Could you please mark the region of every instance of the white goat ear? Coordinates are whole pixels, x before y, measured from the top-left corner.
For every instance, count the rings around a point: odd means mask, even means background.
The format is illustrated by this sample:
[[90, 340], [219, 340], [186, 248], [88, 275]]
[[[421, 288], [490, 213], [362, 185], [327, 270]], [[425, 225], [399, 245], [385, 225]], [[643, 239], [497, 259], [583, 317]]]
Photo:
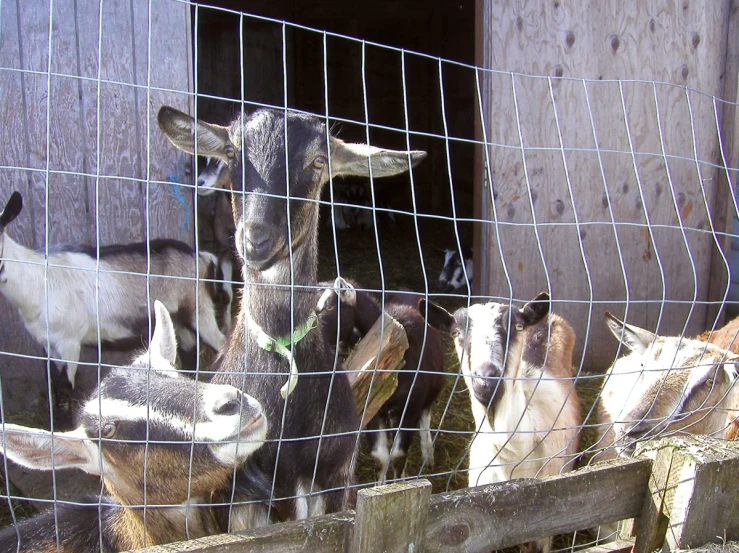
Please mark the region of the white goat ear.
[[160, 128], [164, 134], [172, 143], [176, 147], [181, 150], [194, 155], [215, 157], [228, 163], [235, 155], [234, 147], [229, 138], [228, 127], [197, 121], [197, 150], [195, 146], [195, 139], [196, 119], [170, 106], [162, 106], [158, 112], [157, 119]]
[[605, 315], [607, 325], [613, 334], [622, 344], [633, 352], [642, 353], [653, 343], [656, 337], [654, 333], [632, 325], [627, 324], [616, 317], [607, 311]]
[[331, 166], [332, 176], [347, 176], [351, 175], [369, 177], [371, 164], [373, 177], [383, 177], [395, 175], [408, 171], [411, 166], [415, 166], [423, 160], [427, 155], [425, 151], [406, 151], [382, 149], [364, 144], [347, 143], [337, 138], [331, 137]]
[[341, 302], [351, 306], [356, 306], [356, 291], [353, 285], [341, 277], [337, 277], [334, 283], [334, 288], [339, 297]]
[[154, 304], [155, 312], [155, 327], [149, 350], [145, 355], [150, 354], [152, 361], [152, 368], [172, 368], [170, 367], [159, 367], [155, 366], [157, 358], [162, 359], [171, 366], [175, 365], [177, 353], [177, 341], [173, 323], [167, 308], [160, 301], [155, 300]]
[[78, 468], [90, 474], [100, 475], [100, 468], [99, 449], [86, 436], [82, 428], [67, 432], [57, 432], [53, 434], [45, 430], [36, 429], [12, 424], [5, 424], [4, 429], [0, 431], [3, 447], [2, 452], [11, 460], [22, 466], [36, 470], [52, 470], [70, 468]]

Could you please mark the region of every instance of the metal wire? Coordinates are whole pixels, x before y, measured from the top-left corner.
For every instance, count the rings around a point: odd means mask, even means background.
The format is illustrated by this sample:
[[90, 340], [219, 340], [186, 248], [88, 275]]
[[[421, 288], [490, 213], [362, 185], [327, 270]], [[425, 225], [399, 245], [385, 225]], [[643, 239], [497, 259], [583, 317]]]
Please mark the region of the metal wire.
[[[146, 271], [112, 268], [101, 262], [102, 230], [116, 223], [101, 219], [101, 188], [111, 182], [141, 187], [145, 235], [148, 240], [157, 232], [152, 217], [152, 187], [176, 186], [184, 192], [195, 193], [198, 184], [157, 180], [154, 141], [160, 131], [150, 124], [154, 99], [174, 94], [191, 102], [197, 120], [199, 101], [238, 102], [238, 111], [243, 121], [249, 109], [279, 109], [287, 129], [288, 114], [313, 115], [326, 125], [325, 142], [342, 133], [333, 131], [338, 124], [360, 128], [368, 145], [378, 130], [402, 134], [405, 149], [410, 152], [417, 140], [439, 147], [433, 150], [443, 164], [451, 204], [445, 213], [425, 213], [417, 195], [422, 184], [413, 169], [404, 184], [409, 187], [410, 208], [383, 205], [378, 197], [383, 182], [369, 162], [369, 201], [359, 206], [339, 194], [344, 184], [332, 176], [327, 200], [296, 197], [288, 184], [285, 194], [268, 189], [248, 193], [263, 197], [286, 199], [287, 242], [293, 244], [295, 219], [304, 211], [328, 209], [332, 223], [329, 231], [316, 230], [322, 240], [333, 239], [331, 253], [321, 252], [321, 263], [334, 262], [335, 274], [361, 280], [366, 275], [370, 282], [362, 282], [356, 290], [372, 294], [383, 310], [389, 305], [388, 292], [404, 292], [405, 281], [398, 277], [388, 250], [406, 245], [420, 260], [419, 268], [408, 262], [408, 271], [420, 269], [421, 279], [413, 291], [417, 300], [437, 301], [448, 307], [455, 306], [459, 330], [465, 337], [458, 346], [471, 346], [457, 357], [451, 340], [446, 340], [446, 384], [440, 397], [435, 401], [432, 446], [446, 455], [444, 462], [433, 468], [420, 461], [413, 445], [411, 456], [415, 456], [403, 478], [431, 477], [437, 490], [453, 489], [468, 482], [469, 472], [541, 462], [536, 476], [547, 476], [546, 463], [566, 454], [571, 443], [564, 443], [552, 458], [535, 448], [524, 452], [516, 460], [492, 450], [484, 465], [472, 466], [471, 453], [480, 444], [472, 439], [489, 439], [500, 451], [512, 448], [519, 437], [532, 434], [540, 443], [567, 429], [556, 425], [566, 415], [568, 401], [580, 397], [583, 404], [582, 421], [575, 428], [581, 432], [579, 453], [583, 454], [583, 466], [594, 455], [612, 455], [621, 444], [609, 444], [603, 441], [608, 424], [653, 424], [643, 441], [690, 430], [711, 420], [717, 411], [725, 415], [738, 406], [729, 403], [734, 382], [722, 382], [721, 371], [710, 376], [709, 392], [690, 413], [683, 412], [692, 381], [687, 375], [736, 359], [725, 352], [717, 354], [705, 343], [695, 344], [690, 336], [701, 308], [718, 307], [710, 330], [715, 330], [725, 307], [734, 307], [729, 300], [729, 283], [719, 296], [708, 298], [703, 267], [711, 254], [721, 256], [718, 265], [730, 282], [731, 261], [724, 251], [724, 242], [735, 238], [729, 224], [724, 231], [717, 219], [723, 207], [714, 205], [718, 187], [705, 183], [704, 170], [717, 177], [721, 176], [731, 189], [733, 216], [739, 217], [739, 210], [733, 193], [738, 171], [731, 166], [721, 137], [720, 101], [724, 106], [737, 106], [695, 90], [649, 80], [602, 80], [523, 74], [492, 70], [258, 15], [194, 4], [186, 0], [170, 0], [188, 10], [194, 5], [195, 83], [189, 83], [186, 91], [153, 85], [153, 4], [148, 5], [146, 58], [134, 59], [131, 82], [103, 77], [104, 48], [103, 2], [100, 2], [97, 43], [97, 76], [83, 76], [77, 48], [77, 69], [80, 75], [54, 70], [54, 1], [50, 1], [47, 70], [25, 67], [23, 58], [16, 67], [0, 67], [0, 77], [19, 77], [24, 111], [20, 116], [28, 122], [33, 117], [45, 118], [45, 159], [42, 167], [33, 167], [30, 150], [33, 141], [26, 125], [21, 157], [3, 156], [0, 174], [22, 171], [28, 179], [28, 196], [33, 196], [32, 180], [35, 174], [44, 178], [43, 214], [34, 213], [26, 220], [43, 220], [45, 237], [32, 235], [31, 246], [43, 245], [44, 261], [18, 260], [30, 272], [44, 268], [44, 303], [42, 308], [49, 321], [57, 300], [50, 296], [55, 274], [77, 270], [80, 279], [95, 275], [95, 325], [98, 336], [103, 336], [106, 322], [101, 318], [101, 291], [107, 278], [142, 275], [146, 281], [146, 297], [150, 307], [156, 298], [151, 296], [153, 279], [170, 279], [173, 286], [182, 279], [195, 287], [194, 328], [199, 331], [202, 324], [200, 286], [232, 281], [230, 274], [222, 280], [201, 277], [201, 261], [195, 254], [195, 275], [161, 275], [152, 273], [151, 260], [155, 254], [147, 242]], [[514, 232], [529, 238], [533, 279], [550, 293], [554, 313], [571, 308], [588, 316], [569, 322], [578, 328], [579, 360], [573, 359], [572, 376], [558, 376], [549, 364], [555, 357], [547, 346], [538, 366], [525, 359], [522, 352], [530, 344], [517, 342], [504, 350], [502, 366], [506, 371], [499, 384], [508, 390], [527, 390], [531, 404], [509, 406], [513, 428], [500, 428], [486, 418], [479, 425], [474, 422], [471, 410], [476, 400], [489, 415], [498, 408], [492, 399], [486, 404], [467, 396], [462, 383], [479, 377], [473, 365], [482, 348], [470, 338], [489, 319], [478, 319], [477, 304], [495, 302], [495, 308], [505, 313], [499, 324], [499, 336], [515, 336], [518, 309], [531, 298], [523, 296], [521, 283], [530, 276], [516, 265], [508, 241]], [[289, 499], [304, 501], [309, 513], [322, 494], [343, 489], [321, 489], [319, 459], [330, 445], [327, 439], [349, 435], [355, 439], [357, 487], [376, 483], [378, 478], [395, 479], [390, 469], [403, 432], [421, 433], [408, 423], [414, 414], [410, 393], [404, 399], [396, 428], [357, 432], [329, 432], [329, 406], [315, 406], [320, 416], [320, 435], [289, 437], [287, 400], [279, 418], [269, 423], [279, 425], [276, 459], [271, 475], [267, 512], [279, 513], [281, 502]], [[55, 255], [54, 244], [51, 245], [53, 178], [95, 179], [95, 269], [77, 266], [72, 258]], [[91, 168], [85, 155], [82, 167], [52, 166], [53, 139], [51, 129], [55, 109], [52, 95], [56, 79], [73, 79], [77, 83], [81, 113], [77, 125], [84, 127], [84, 84], [96, 86], [96, 167]], [[231, 15], [239, 21], [238, 43], [240, 75], [238, 98], [211, 94], [198, 88], [200, 19], [209, 12]], [[467, 224], [477, 226], [488, 251], [480, 252], [485, 258], [484, 293], [440, 292], [435, 289], [433, 277], [442, 264], [430, 254], [429, 242], [440, 235], [426, 231], [432, 226], [453, 225], [446, 238], [461, 253], [466, 242], [459, 226]], [[623, 308], [623, 318], [651, 332], [668, 328], [679, 345], [669, 350], [670, 341], [655, 334], [644, 350], [653, 357], [626, 370], [605, 375], [607, 366], [591, 367], [586, 356], [593, 349], [598, 349], [597, 327], [603, 308]], [[259, 22], [280, 30], [281, 105], [253, 101], [246, 92], [246, 61], [250, 55], [245, 41], [246, 22]], [[109, 116], [103, 108], [103, 87], [118, 87], [133, 94], [137, 113], [132, 115], [138, 138], [130, 175], [105, 174], [102, 121]], [[313, 114], [290, 104], [297, 79], [288, 79], [291, 49], [298, 31], [319, 38], [324, 108]], [[362, 121], [335, 112], [329, 74], [333, 51], [328, 47], [328, 38], [361, 49], [356, 78], [361, 81], [361, 98], [355, 100], [362, 112]], [[395, 56], [401, 86], [402, 122], [398, 127], [375, 121], [369, 60], [375, 50]], [[190, 446], [186, 465], [176, 472], [187, 475], [188, 500], [184, 504], [184, 531], [189, 539], [194, 531], [189, 520], [203, 507], [203, 498], [191, 497], [193, 482], [198, 476], [195, 460], [203, 444], [152, 439], [148, 425], [143, 443], [143, 504], [129, 506], [142, 511], [144, 529], [161, 505], [150, 505], [147, 493], [157, 476], [149, 474], [149, 458], [161, 445], [185, 443]], [[344, 232], [336, 226], [333, 216], [337, 208], [369, 210], [372, 222], [367, 256], [376, 255], [378, 279], [372, 281], [370, 276], [357, 270], [345, 256]], [[409, 106], [413, 100], [409, 62], [421, 60], [434, 64], [436, 74], [432, 80], [439, 88], [440, 133], [414, 127]], [[95, 367], [99, 383], [111, 367], [127, 367], [102, 361], [107, 351], [100, 339], [95, 346], [98, 362], [57, 356], [52, 328], [47, 328], [43, 346], [49, 354], [39, 355], [33, 351], [0, 351], [6, 361], [46, 362], [48, 415], [53, 420], [52, 362], [60, 365], [75, 361], [83, 371], [86, 367]], [[457, 205], [459, 167], [454, 166], [453, 147], [479, 148], [484, 170], [482, 218]], [[562, 161], [548, 182], [562, 181], [558, 184], [568, 195], [573, 220], [548, 219], [536, 196], [536, 176], [533, 161], [538, 154]], [[444, 73], [452, 68], [468, 71], [474, 102], [469, 111], [480, 119], [479, 136], [454, 136], [447, 99], [454, 84]], [[277, 481], [279, 461], [286, 455], [284, 445], [314, 438], [317, 442], [315, 458], [302, 460], [312, 468], [312, 482], [296, 483], [295, 493], [279, 497]], [[57, 488], [57, 474], [53, 469], [50, 488], [31, 498], [12, 492], [9, 473], [13, 462], [4, 459], [6, 483], [1, 497], [9, 506], [13, 525], [18, 519], [14, 506], [28, 498], [55, 508], [55, 514], [64, 507], [88, 504], [67, 497]], [[598, 401], [603, 387], [619, 378], [630, 378], [629, 395], [643, 400], [642, 415], [626, 400], [610, 422], [598, 420]], [[613, 166], [625, 171], [625, 182], [635, 183], [641, 208], [638, 218], [630, 220], [617, 204], [613, 180], [608, 172], [608, 156], [619, 156], [629, 160], [628, 165], [620, 161]], [[608, 86], [618, 93], [618, 105], [609, 107], [620, 136], [628, 147], [600, 146], [605, 130], [597, 120], [596, 87]], [[612, 260], [614, 289], [623, 290], [623, 294], [605, 296], [597, 291], [602, 260], [584, 236], [589, 230], [613, 242], [616, 255]], [[642, 231], [660, 277], [649, 283], [649, 290], [635, 290], [640, 278], [632, 273], [634, 256], [640, 255], [639, 247], [623, 238]], [[502, 175], [496, 163], [502, 158], [513, 159], [522, 172], [514, 178], [522, 199], [523, 216], [506, 220], [504, 204], [498, 197], [514, 177]], [[529, 409], [537, 409], [533, 396], [540, 397], [551, 384], [563, 384], [564, 403], [552, 407], [548, 427], [525, 428]], [[603, 217], [588, 215], [583, 182], [572, 159], [587, 159], [599, 176], [592, 185], [603, 189]], [[529, 87], [546, 87], [548, 120], [540, 122], [551, 127], [551, 144], [544, 135], [535, 136], [528, 122]], [[644, 163], [661, 164], [664, 167], [654, 173], [670, 192], [664, 213], [657, 214], [648, 197]], [[233, 483], [241, 466], [233, 465], [229, 488], [209, 505], [229, 508], [228, 530], [231, 529], [239, 507], [253, 502], [237, 493]], [[295, 305], [297, 292], [314, 292], [318, 296], [323, 286], [295, 283], [296, 266], [301, 261], [292, 248], [287, 248], [287, 264], [291, 267], [290, 282], [269, 284], [271, 288], [291, 291], [290, 305]], [[377, 474], [372, 456], [364, 445], [371, 432], [377, 443], [386, 430], [394, 432], [387, 446], [389, 461], [384, 474]], [[578, 266], [558, 267], [549, 234], [567, 230], [575, 237], [568, 242]], [[505, 120], [513, 122], [510, 143], [495, 130], [492, 95], [498, 95], [512, 107]], [[644, 131], [649, 137], [637, 134], [634, 88], [649, 87], [649, 102], [645, 101], [651, 120]], [[687, 189], [681, 179], [688, 179], [697, 209], [706, 213], [705, 222], [692, 223], [681, 213], [680, 191]], [[329, 396], [335, 389], [336, 379], [343, 378], [338, 338], [334, 345], [333, 366], [321, 367], [311, 377], [328, 377]], [[46, 78], [46, 101], [36, 112], [25, 96], [28, 78]], [[384, 241], [382, 216], [410, 217], [412, 230], [396, 229], [400, 235], [387, 244]], [[693, 280], [675, 299], [674, 276], [670, 272], [669, 256], [688, 257], [681, 270]], [[284, 176], [289, 183], [290, 176], [302, 168], [294, 166], [287, 131], [277, 138], [284, 148]], [[582, 291], [560, 293], [563, 271], [585, 278]], [[607, 346], [616, 351], [611, 361], [628, 355], [634, 344], [629, 342], [631, 328], [621, 330], [621, 343]], [[206, 381], [213, 374], [196, 336], [195, 349], [198, 376]], [[14, 419], [3, 399], [12, 385], [7, 377], [0, 378], [0, 414], [4, 424]], [[558, 86], [568, 84], [582, 92], [582, 100], [574, 109], [559, 94]], [[667, 406], [668, 380], [678, 374], [683, 379], [682, 395]], [[109, 501], [96, 488], [97, 517], [101, 528], [105, 525], [105, 510], [118, 505]], [[677, 101], [687, 116], [676, 122], [663, 116], [667, 100]], [[586, 122], [579, 144], [565, 131], [569, 118]], [[406, 367], [400, 370], [412, 371], [411, 387], [422, 386], [430, 373], [419, 367]], [[656, 366], [661, 373], [653, 388], [657, 392], [647, 398], [644, 382], [652, 377]], [[430, 329], [425, 327], [420, 341], [421, 358], [429, 352]], [[700, 140], [706, 128], [719, 151], [715, 155]], [[655, 351], [663, 347], [671, 352], [669, 363], [658, 365]], [[199, 252], [201, 247], [200, 232], [207, 230], [196, 218], [193, 238]], [[292, 309], [275, 317], [288, 317], [293, 331], [301, 325]], [[546, 325], [544, 343], [555, 344], [554, 324]], [[569, 537], [565, 551], [582, 546], [581, 535]], [[260, 294], [263, 284], [247, 282], [245, 294]], [[138, 83], [136, 66], [146, 63], [146, 83]], [[244, 367], [223, 367], [221, 371], [245, 377]], [[21, 222], [9, 225], [9, 236], [20, 237]], [[657, 316], [633, 321], [640, 314], [657, 307]], [[242, 149], [242, 180], [246, 181], [248, 158]], [[270, 374], [259, 367], [246, 367], [249, 375]], [[669, 234], [672, 252], [656, 236]], [[708, 254], [699, 250], [698, 241], [709, 241]], [[671, 149], [676, 133], [685, 148]], [[461, 265], [464, 282], [471, 278], [464, 261]], [[62, 551], [62, 535], [56, 528], [57, 549]], [[493, 92], [493, 78], [507, 85]], [[199, 405], [192, 405], [192, 419], [200, 417]], [[348, 308], [340, 305], [339, 316], [352, 316]], [[690, 173], [675, 169], [679, 164], [690, 164]], [[244, 212], [246, 194], [236, 195]], [[335, 161], [332, 150], [327, 150], [329, 168]], [[14, 314], [7, 319], [14, 325], [23, 324]], [[195, 213], [201, 200], [196, 193], [193, 201]], [[10, 190], [3, 188], [0, 201], [10, 196]], [[19, 40], [21, 40], [21, 14], [17, 14]], [[699, 352], [686, 362], [685, 351]], [[193, 130], [197, 154], [199, 130]], [[688, 430], [677, 426], [690, 418]], [[679, 307], [680, 321], [670, 315]], [[148, 313], [150, 329], [155, 328], [151, 312]], [[146, 125], [141, 125], [140, 113], [146, 113]], [[493, 267], [500, 266], [502, 273], [493, 276]], [[722, 435], [723, 427], [711, 430], [713, 434]], [[588, 431], [600, 434], [595, 439], [586, 436]], [[508, 374], [509, 369], [522, 369], [522, 373]], [[492, 350], [494, 333], [487, 334]], [[598, 389], [583, 402], [584, 394]], [[292, 332], [290, 350], [296, 349]], [[244, 344], [230, 344], [246, 351]], [[289, 209], [299, 201], [301, 209]], [[703, 107], [710, 101], [710, 114]], [[97, 433], [103, 433], [102, 419]], [[136, 167], [145, 158], [145, 167]], [[132, 42], [136, 37], [132, 22]]]

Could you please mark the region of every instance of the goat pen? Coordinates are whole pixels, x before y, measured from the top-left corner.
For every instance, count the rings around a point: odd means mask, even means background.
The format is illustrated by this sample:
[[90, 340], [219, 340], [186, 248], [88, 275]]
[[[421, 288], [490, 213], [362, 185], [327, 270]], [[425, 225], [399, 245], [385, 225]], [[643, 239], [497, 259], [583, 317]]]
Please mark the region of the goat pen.
[[[739, 0], [598, 3], [583, 10], [566, 2], [460, 0], [429, 9], [425, 2], [381, 0], [362, 6], [335, 0], [307, 5], [287, 0], [254, 0], [243, 13], [243, 2], [172, 0], [0, 0], [0, 88], [6, 109], [0, 114], [0, 208], [16, 190], [24, 195], [24, 213], [5, 230], [18, 244], [35, 249], [46, 276], [57, 266], [53, 254], [71, 243], [92, 253], [92, 266], [63, 268], [90, 273], [135, 275], [147, 285], [148, 331], [153, 332], [154, 285], [176, 277], [193, 288], [234, 285], [233, 321], [218, 320], [222, 330], [254, 327], [241, 302], [272, 286], [288, 304], [260, 313], [290, 330], [253, 356], [234, 334], [216, 354], [196, 340], [196, 356], [177, 360], [186, 375], [208, 385], [217, 367], [233, 386], [261, 381], [270, 370], [280, 380], [270, 412], [268, 443], [227, 487], [184, 503], [186, 510], [207, 501], [220, 534], [148, 551], [487, 551], [524, 543], [559, 551], [648, 551], [665, 541], [672, 548], [739, 536], [737, 487], [724, 479], [739, 463], [735, 443], [688, 437], [692, 430], [672, 423], [693, 389], [702, 386], [722, 400], [698, 405], [690, 415], [726, 423], [704, 433], [734, 437], [739, 401], [735, 357], [714, 352], [680, 366], [676, 356], [666, 373], [685, 371], [685, 378], [652, 377], [655, 403], [672, 381], [685, 382], [668, 411], [645, 407], [637, 418], [651, 422], [648, 433], [605, 443], [598, 402], [608, 368], [634, 345], [627, 332], [614, 338], [605, 320], [607, 310], [658, 345], [660, 336], [684, 342], [739, 314], [739, 222], [735, 188], [739, 174]], [[384, 308], [396, 300], [414, 311], [436, 301], [452, 314], [494, 301], [496, 337], [460, 345], [460, 352], [489, 348], [491, 364], [519, 355], [523, 369], [513, 377], [492, 366], [477, 374], [453, 344], [465, 331], [443, 337], [444, 386], [409, 450], [403, 451], [396, 436], [417, 433], [409, 393], [393, 415], [400, 428], [359, 426], [353, 415], [335, 426], [330, 402], [344, 382], [339, 339], [318, 338], [322, 282], [339, 282], [341, 276]], [[0, 413], [3, 423], [61, 431], [53, 409], [57, 369], [69, 360], [57, 356], [51, 333], [37, 342], [4, 296], [0, 295]], [[31, 473], [3, 457], [0, 521], [6, 527], [39, 510], [79, 504], [83, 496], [100, 494], [100, 480], [81, 471]], [[467, 488], [470, 472], [542, 461], [535, 448], [514, 460], [496, 451], [469, 467], [470, 443], [507, 443], [523, 437], [539, 440], [567, 430], [568, 473]], [[234, 270], [231, 275], [204, 277], [200, 261], [188, 275], [154, 273], [150, 247], [146, 272], [106, 267], [93, 259], [112, 244], [150, 243], [174, 239]], [[283, 201], [286, 231], [282, 280], [248, 264], [249, 211], [269, 200]], [[573, 372], [536, 373], [549, 356], [553, 326], [530, 332], [518, 326], [516, 315], [543, 290], [551, 299], [551, 311], [574, 329]], [[582, 407], [582, 423], [561, 429], [534, 406], [499, 404], [498, 387], [524, 385], [540, 398], [552, 378]], [[84, 404], [113, 367], [128, 366], [134, 350], [116, 351], [100, 341], [80, 354], [75, 404]], [[156, 123], [162, 105], [209, 124], [192, 126], [192, 151], [200, 152], [208, 131], [219, 137], [220, 166], [172, 147]], [[265, 118], [263, 108], [277, 121], [315, 121], [321, 130], [307, 146], [288, 130], [271, 134], [274, 157], [252, 163], [244, 138]], [[537, 425], [477, 426], [471, 409], [514, 415], [531, 407]], [[406, 471], [387, 472], [388, 486], [380, 486], [372, 446], [380, 440], [390, 462], [408, 453]], [[354, 472], [329, 481], [325, 451], [338, 439], [353, 446], [340, 463]], [[451, 253], [465, 254], [456, 290], [436, 281]], [[347, 509], [297, 521], [326, 508], [321, 492], [345, 493]], [[315, 257], [317, 277], [299, 281], [304, 243]], [[297, 172], [323, 175], [315, 197], [303, 194]], [[465, 379], [494, 382], [483, 399], [468, 395]], [[171, 472], [192, 482], [198, 477], [192, 458]], [[339, 170], [338, 139], [359, 158]], [[146, 488], [162, 485], [144, 478], [143, 511], [177, 505], [148, 502]], [[412, 383], [424, 381], [423, 368], [397, 366]], [[300, 482], [287, 482], [284, 460], [300, 467]], [[378, 150], [395, 155], [396, 168], [375, 164]], [[676, 468], [695, 477], [675, 493]], [[330, 360], [302, 375], [300, 368], [318, 357]], [[219, 131], [239, 117], [251, 128]], [[607, 524], [623, 520], [619, 535], [606, 535]], [[275, 176], [292, 181], [281, 190], [268, 185]], [[327, 398], [312, 403], [318, 379]], [[643, 456], [600, 463], [597, 459], [634, 454]], [[300, 348], [331, 346], [311, 357]], [[108, 322], [97, 313], [97, 335]], [[316, 451], [292, 460], [292, 451]], [[202, 444], [188, 436], [194, 454]], [[0, 241], [0, 280], [5, 259]], [[215, 182], [198, 194], [199, 182]], [[316, 293], [313, 312], [305, 299]], [[635, 369], [636, 383], [648, 370]], [[306, 404], [310, 413], [289, 411]]]

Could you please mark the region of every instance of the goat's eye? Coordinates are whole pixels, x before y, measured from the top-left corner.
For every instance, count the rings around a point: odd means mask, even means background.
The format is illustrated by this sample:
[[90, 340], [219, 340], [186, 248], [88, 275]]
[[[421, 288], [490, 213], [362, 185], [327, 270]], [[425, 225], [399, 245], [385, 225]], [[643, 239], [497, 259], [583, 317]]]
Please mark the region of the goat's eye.
[[704, 385], [708, 388], [712, 388], [714, 383], [714, 379], [712, 378], [708, 378], [704, 383]]
[[110, 422], [104, 424], [101, 429], [101, 434], [102, 438], [108, 439], [112, 438], [115, 434], [117, 429], [116, 425]]
[[229, 144], [224, 148], [224, 152], [226, 156], [230, 159], [233, 159], [235, 156], [235, 150], [233, 146]]
[[450, 335], [454, 338], [459, 338], [461, 334], [461, 330], [456, 328], [451, 330]]
[[314, 168], [319, 169], [323, 169], [327, 163], [327, 159], [323, 156], [318, 156], [313, 160], [313, 164]]

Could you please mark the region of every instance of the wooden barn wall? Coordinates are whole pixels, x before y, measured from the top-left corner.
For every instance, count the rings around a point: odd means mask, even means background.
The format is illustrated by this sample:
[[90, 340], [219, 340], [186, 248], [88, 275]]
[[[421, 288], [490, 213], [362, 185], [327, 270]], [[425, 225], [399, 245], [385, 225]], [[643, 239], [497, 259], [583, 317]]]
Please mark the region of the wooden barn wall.
[[[168, 103], [189, 111], [191, 79], [190, 7], [172, 0], [111, 0], [64, 0], [51, 3], [46, 0], [4, 0], [0, 5], [0, 96], [3, 108], [0, 112], [0, 203], [4, 204], [14, 189], [23, 194], [24, 210], [7, 232], [21, 244], [37, 248], [66, 243], [101, 244], [126, 243], [160, 237], [174, 238], [194, 243], [191, 189], [172, 186], [170, 181], [191, 182], [190, 158], [174, 150], [157, 129], [155, 116], [160, 104]], [[42, 360], [20, 358], [14, 354], [44, 356], [43, 351], [27, 333], [19, 316], [4, 298], [0, 297], [0, 371], [6, 414], [46, 401], [45, 364]], [[96, 354], [88, 350], [82, 359], [95, 361]], [[98, 373], [80, 366], [80, 378], [85, 379], [85, 373]], [[183, 91], [179, 93], [160, 91], [153, 88]]]
[[[727, 209], [731, 196], [721, 155], [712, 96], [725, 97], [725, 76], [736, 82], [736, 60], [727, 62], [727, 42], [735, 51], [737, 7], [731, 0], [709, 2], [618, 0], [592, 2], [483, 0], [477, 7], [484, 19], [481, 48], [483, 67], [494, 70], [480, 75], [484, 98], [484, 124], [494, 196], [481, 237], [488, 267], [482, 290], [485, 294], [524, 301], [547, 289], [553, 294], [553, 309], [573, 323], [579, 339], [575, 362], [587, 368], [603, 368], [613, 360], [618, 344], [603, 324], [606, 309], [632, 323], [661, 333], [695, 335], [715, 323], [716, 308], [706, 309], [709, 302], [722, 300], [728, 276], [713, 229], [721, 233], [727, 230]], [[729, 100], [736, 102], [736, 88]]]

